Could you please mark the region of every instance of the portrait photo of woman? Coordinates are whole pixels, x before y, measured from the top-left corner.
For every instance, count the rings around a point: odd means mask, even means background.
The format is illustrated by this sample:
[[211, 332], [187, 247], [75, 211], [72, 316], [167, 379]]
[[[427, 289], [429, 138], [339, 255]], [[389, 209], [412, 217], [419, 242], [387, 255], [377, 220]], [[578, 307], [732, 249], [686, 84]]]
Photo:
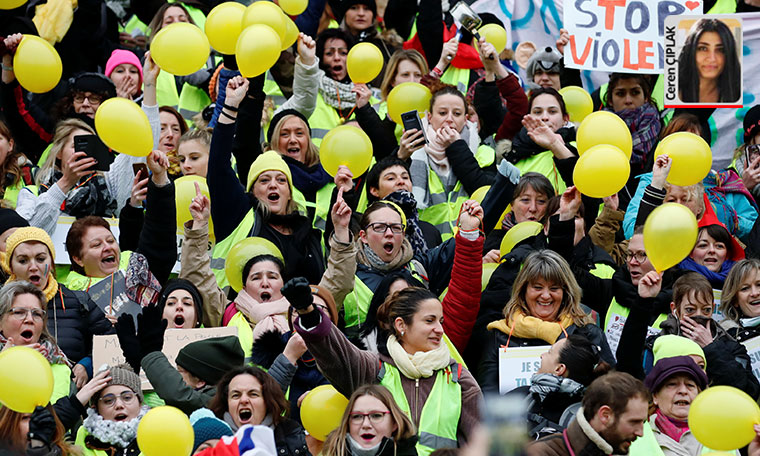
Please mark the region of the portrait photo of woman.
[[678, 84], [680, 100], [685, 103], [740, 103], [742, 82], [741, 64], [738, 52], [741, 48], [741, 43], [737, 43], [734, 31], [742, 29], [735, 27], [730, 27], [722, 19], [699, 19], [690, 29], [680, 53], [678, 63]]

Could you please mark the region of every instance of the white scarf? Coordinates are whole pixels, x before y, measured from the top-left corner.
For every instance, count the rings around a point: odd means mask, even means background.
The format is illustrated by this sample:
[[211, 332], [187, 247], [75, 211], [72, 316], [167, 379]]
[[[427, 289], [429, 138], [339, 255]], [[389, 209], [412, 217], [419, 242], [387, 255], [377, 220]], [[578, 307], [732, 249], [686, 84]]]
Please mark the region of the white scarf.
[[390, 355], [399, 370], [407, 377], [411, 379], [426, 378], [430, 377], [438, 370], [445, 368], [450, 364], [451, 356], [447, 345], [442, 341], [436, 349], [425, 352], [417, 352], [413, 355], [406, 352], [393, 334], [388, 337], [387, 346]]
[[106, 420], [92, 407], [87, 409], [87, 418], [84, 420], [83, 425], [86, 431], [101, 442], [114, 445], [120, 448], [127, 448], [136, 437], [139, 423], [142, 418], [149, 410], [149, 406], [142, 406], [137, 417], [131, 420], [118, 422], [110, 420]]

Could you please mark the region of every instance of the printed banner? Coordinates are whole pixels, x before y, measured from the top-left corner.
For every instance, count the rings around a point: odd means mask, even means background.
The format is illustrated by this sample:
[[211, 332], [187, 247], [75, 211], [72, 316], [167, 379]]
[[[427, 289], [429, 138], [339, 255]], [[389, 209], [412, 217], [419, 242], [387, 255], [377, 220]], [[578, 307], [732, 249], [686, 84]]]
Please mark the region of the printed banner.
[[741, 342], [746, 347], [751, 363], [752, 371], [756, 378], [760, 381], [760, 336]]
[[683, 14], [702, 14], [702, 0], [573, 0], [564, 11], [564, 19], [565, 27], [570, 34], [570, 40], [564, 51], [565, 65], [572, 68], [633, 73], [662, 73], [664, 66], [664, 52], [663, 41], [665, 20], [668, 16]]
[[531, 377], [539, 370], [541, 362], [539, 357], [550, 349], [550, 345], [545, 346], [521, 347], [503, 347], [499, 349], [499, 388], [500, 394], [504, 394], [520, 386], [526, 386], [530, 384]]

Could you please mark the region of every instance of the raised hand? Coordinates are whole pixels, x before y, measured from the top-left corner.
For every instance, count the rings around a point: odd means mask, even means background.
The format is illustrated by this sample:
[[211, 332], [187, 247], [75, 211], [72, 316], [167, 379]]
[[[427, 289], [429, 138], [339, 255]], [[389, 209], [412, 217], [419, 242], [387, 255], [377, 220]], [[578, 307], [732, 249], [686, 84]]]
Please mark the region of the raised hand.
[[72, 154], [68, 160], [61, 160], [61, 166], [62, 176], [58, 181], [58, 185], [65, 194], [83, 177], [91, 174], [95, 171], [89, 169], [98, 162], [95, 158], [87, 156], [85, 152], [78, 151]]
[[361, 108], [369, 103], [369, 100], [371, 96], [371, 92], [366, 84], [355, 84], [351, 91], [356, 94], [356, 107]]
[[561, 136], [556, 133], [540, 119], [537, 117], [529, 114], [523, 117], [522, 123], [526, 130], [529, 137], [538, 145], [546, 149], [551, 149], [557, 141], [562, 141]]
[[349, 191], [354, 187], [353, 179], [353, 175], [349, 168], [343, 165], [339, 166], [339, 167], [334, 180], [336, 187], [345, 191]]
[[467, 231], [472, 231], [481, 228], [482, 220], [484, 212], [482, 208], [478, 202], [474, 200], [468, 200], [463, 203], [459, 217], [459, 225], [462, 230]]
[[352, 211], [343, 198], [343, 189], [339, 188], [336, 201], [331, 210], [331, 216], [334, 227], [334, 233], [337, 240], [345, 244], [350, 242], [349, 224], [351, 219]]
[[155, 185], [160, 187], [169, 184], [169, 180], [167, 171], [170, 165], [169, 159], [165, 153], [159, 150], [154, 150], [147, 158], [147, 165], [152, 173], [152, 180]]
[[138, 173], [133, 179], [132, 191], [130, 198], [130, 206], [137, 208], [141, 208], [143, 202], [146, 198], [147, 193], [147, 189], [148, 177], [141, 179], [143, 173]]
[[413, 152], [419, 149], [425, 145], [425, 140], [423, 130], [411, 129], [404, 131], [401, 137], [399, 148], [397, 155], [399, 159], [406, 160], [411, 156]]
[[300, 313], [305, 311], [308, 312], [313, 303], [313, 297], [311, 293], [311, 288], [306, 278], [302, 277], [296, 277], [289, 280], [281, 289], [281, 294], [289, 301], [290, 305]]
[[660, 190], [664, 189], [666, 181], [672, 165], [672, 160], [667, 154], [660, 154], [655, 160], [653, 167], [652, 178], [651, 185], [655, 188]]
[[297, 50], [302, 62], [307, 66], [313, 65], [315, 61], [316, 49], [316, 43], [314, 39], [308, 35], [300, 32], [298, 40], [298, 45]]
[[206, 196], [202, 194], [198, 182], [195, 183], [196, 195], [190, 203], [189, 210], [193, 219], [192, 229], [198, 229], [207, 225], [210, 217], [210, 201]]
[[83, 406], [87, 407], [89, 402], [93, 395], [105, 388], [107, 384], [112, 378], [109, 370], [105, 370], [98, 373], [76, 393], [76, 397]]
[[249, 81], [241, 76], [237, 76], [229, 80], [226, 88], [225, 105], [229, 106], [233, 108], [237, 108], [245, 96], [247, 92], [249, 84]]
[[662, 276], [655, 271], [650, 271], [641, 278], [638, 285], [638, 292], [640, 297], [645, 298], [654, 298], [659, 294], [662, 284]]
[[559, 210], [560, 214], [560, 220], [565, 221], [574, 219], [580, 207], [581, 201], [581, 194], [574, 185], [565, 190], [561, 197]]
[[445, 125], [436, 132], [438, 137], [439, 141], [444, 148], [447, 148], [456, 141], [460, 139], [460, 134], [456, 129], [446, 125]]

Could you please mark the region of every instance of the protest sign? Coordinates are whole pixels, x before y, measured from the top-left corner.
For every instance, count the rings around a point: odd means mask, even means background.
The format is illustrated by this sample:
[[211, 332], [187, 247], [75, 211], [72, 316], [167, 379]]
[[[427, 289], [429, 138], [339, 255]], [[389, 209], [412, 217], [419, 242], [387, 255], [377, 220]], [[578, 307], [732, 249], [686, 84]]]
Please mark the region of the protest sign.
[[530, 384], [530, 380], [533, 374], [537, 372], [541, 365], [540, 356], [549, 350], [550, 346], [515, 347], [503, 347], [499, 348], [499, 388], [500, 394], [504, 394], [520, 386], [526, 386]]

